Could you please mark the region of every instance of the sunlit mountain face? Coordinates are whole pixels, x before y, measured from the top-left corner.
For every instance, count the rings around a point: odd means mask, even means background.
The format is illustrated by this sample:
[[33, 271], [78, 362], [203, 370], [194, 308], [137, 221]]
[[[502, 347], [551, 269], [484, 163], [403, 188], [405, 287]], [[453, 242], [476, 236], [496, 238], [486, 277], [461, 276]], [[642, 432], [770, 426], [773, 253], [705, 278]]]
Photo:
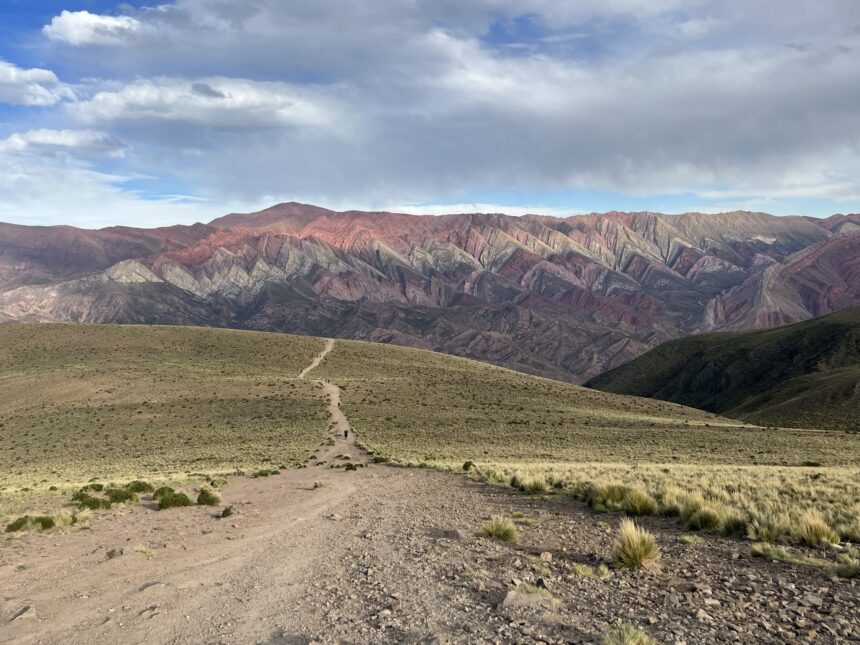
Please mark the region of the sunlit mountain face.
[[860, 303], [860, 215], [821, 219], [742, 212], [672, 216], [650, 213], [607, 213], [567, 218], [473, 214], [423, 217], [385, 212], [335, 211], [289, 202], [256, 213], [228, 215], [206, 224], [150, 229], [116, 227], [93, 231], [70, 228], [0, 225], [0, 321], [62, 321], [187, 324], [289, 332], [389, 342], [477, 358], [532, 373], [579, 382], [625, 362], [668, 339], [704, 331], [768, 327], [821, 315]]

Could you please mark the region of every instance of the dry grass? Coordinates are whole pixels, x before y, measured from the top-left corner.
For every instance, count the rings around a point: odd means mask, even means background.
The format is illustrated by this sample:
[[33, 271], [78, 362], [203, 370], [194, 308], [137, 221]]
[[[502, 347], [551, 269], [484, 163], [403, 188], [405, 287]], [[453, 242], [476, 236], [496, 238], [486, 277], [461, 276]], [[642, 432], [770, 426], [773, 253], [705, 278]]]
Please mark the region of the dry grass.
[[613, 546], [613, 559], [617, 566], [627, 568], [641, 568], [649, 562], [656, 560], [660, 554], [654, 536], [647, 531], [639, 527], [631, 519], [623, 519], [620, 525], [618, 533]]
[[601, 645], [652, 645], [656, 642], [640, 629], [628, 624], [623, 624], [604, 635], [601, 641]]
[[518, 541], [518, 531], [514, 523], [509, 519], [505, 517], [496, 515], [482, 526], [478, 534], [482, 537], [487, 537], [497, 539], [503, 542], [507, 542], [512, 543]]

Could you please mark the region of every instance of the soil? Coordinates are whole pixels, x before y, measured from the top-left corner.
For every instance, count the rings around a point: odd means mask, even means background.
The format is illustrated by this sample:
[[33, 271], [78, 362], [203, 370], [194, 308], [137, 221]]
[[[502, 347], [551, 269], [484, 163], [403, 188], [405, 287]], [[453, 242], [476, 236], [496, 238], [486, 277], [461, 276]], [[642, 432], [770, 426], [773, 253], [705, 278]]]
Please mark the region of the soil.
[[[222, 507], [192, 507], [157, 511], [147, 496], [140, 505], [96, 513], [90, 531], [30, 533], [0, 547], [0, 643], [357, 643], [594, 642], [620, 622], [632, 623], [664, 643], [791, 643], [860, 641], [860, 583], [831, 577], [824, 570], [751, 559], [747, 543], [710, 536], [700, 545], [680, 544], [681, 529], [669, 519], [645, 518], [640, 523], [654, 533], [661, 550], [661, 568], [648, 571], [614, 570], [609, 580], [577, 576], [571, 566], [607, 562], [619, 516], [595, 513], [562, 495], [542, 499], [454, 474], [372, 463], [354, 440], [338, 404], [339, 388], [320, 380], [332, 403], [333, 443], [322, 448], [312, 466], [262, 478], [235, 477], [224, 489]], [[518, 542], [510, 545], [476, 535], [490, 515], [521, 513]], [[221, 518], [223, 506], [231, 506], [234, 514]], [[543, 591], [530, 594], [523, 582]], [[344, 464], [362, 465], [356, 470], [345, 470]]]

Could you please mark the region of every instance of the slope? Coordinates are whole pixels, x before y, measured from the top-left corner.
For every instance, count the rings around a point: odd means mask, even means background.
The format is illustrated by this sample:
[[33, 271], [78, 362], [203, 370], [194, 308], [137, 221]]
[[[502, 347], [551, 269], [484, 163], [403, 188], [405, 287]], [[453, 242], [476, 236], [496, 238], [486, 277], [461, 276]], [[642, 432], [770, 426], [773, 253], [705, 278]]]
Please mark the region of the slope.
[[707, 334], [668, 342], [629, 363], [590, 380], [586, 386], [609, 392], [646, 396], [676, 402], [754, 422], [795, 427], [812, 427], [860, 430], [860, 308], [856, 307], [813, 320], [761, 331]]

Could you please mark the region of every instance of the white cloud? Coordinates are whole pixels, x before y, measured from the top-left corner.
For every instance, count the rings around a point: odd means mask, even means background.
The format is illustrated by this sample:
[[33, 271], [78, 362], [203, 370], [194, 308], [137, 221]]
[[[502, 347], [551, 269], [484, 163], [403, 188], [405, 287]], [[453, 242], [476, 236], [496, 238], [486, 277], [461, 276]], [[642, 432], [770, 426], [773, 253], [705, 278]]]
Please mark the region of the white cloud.
[[255, 200], [265, 195], [343, 205], [443, 204], [442, 209], [502, 209], [492, 205], [444, 204], [482, 193], [540, 195], [540, 191], [606, 190], [633, 195], [701, 195], [701, 200], [804, 199], [857, 201], [860, 160], [860, 94], [855, 63], [860, 41], [855, 0], [797, 0], [787, 12], [781, 0], [579, 0], [502, 0], [332, 3], [309, 0], [273, 1], [179, 0], [145, 10], [123, 5], [119, 16], [63, 12], [44, 31], [55, 44], [123, 44], [106, 53], [86, 47], [49, 47], [69, 68], [99, 80], [74, 87], [81, 100], [64, 104], [52, 126], [103, 131], [135, 150], [123, 163], [138, 173], [168, 177], [171, 185], [186, 185], [214, 200]]
[[49, 70], [36, 68], [24, 69], [6, 61], [0, 60], [0, 103], [29, 106], [48, 106], [53, 105], [64, 99], [74, 99], [74, 94], [69, 86], [61, 82], [55, 74]]
[[51, 40], [76, 46], [89, 45], [102, 45], [113, 46], [125, 44], [137, 32], [141, 30], [142, 26], [141, 22], [129, 16], [110, 16], [94, 14], [87, 11], [79, 11], [73, 12], [65, 10], [60, 15], [53, 18], [50, 24], [43, 27], [43, 34]]
[[345, 117], [338, 114], [337, 100], [335, 96], [323, 94], [308, 87], [284, 83], [271, 83], [216, 77], [190, 81], [176, 78], [162, 78], [139, 80], [115, 90], [98, 92], [89, 99], [69, 106], [70, 113], [83, 122], [92, 124], [117, 123], [180, 123], [232, 130], [242, 130], [266, 128], [316, 128], [337, 129], [345, 123]]
[[124, 156], [126, 146], [105, 132], [90, 130], [61, 130], [40, 129], [19, 133], [14, 133], [5, 140], [0, 139], [0, 152], [31, 152], [39, 154], [72, 154], [118, 158]]

